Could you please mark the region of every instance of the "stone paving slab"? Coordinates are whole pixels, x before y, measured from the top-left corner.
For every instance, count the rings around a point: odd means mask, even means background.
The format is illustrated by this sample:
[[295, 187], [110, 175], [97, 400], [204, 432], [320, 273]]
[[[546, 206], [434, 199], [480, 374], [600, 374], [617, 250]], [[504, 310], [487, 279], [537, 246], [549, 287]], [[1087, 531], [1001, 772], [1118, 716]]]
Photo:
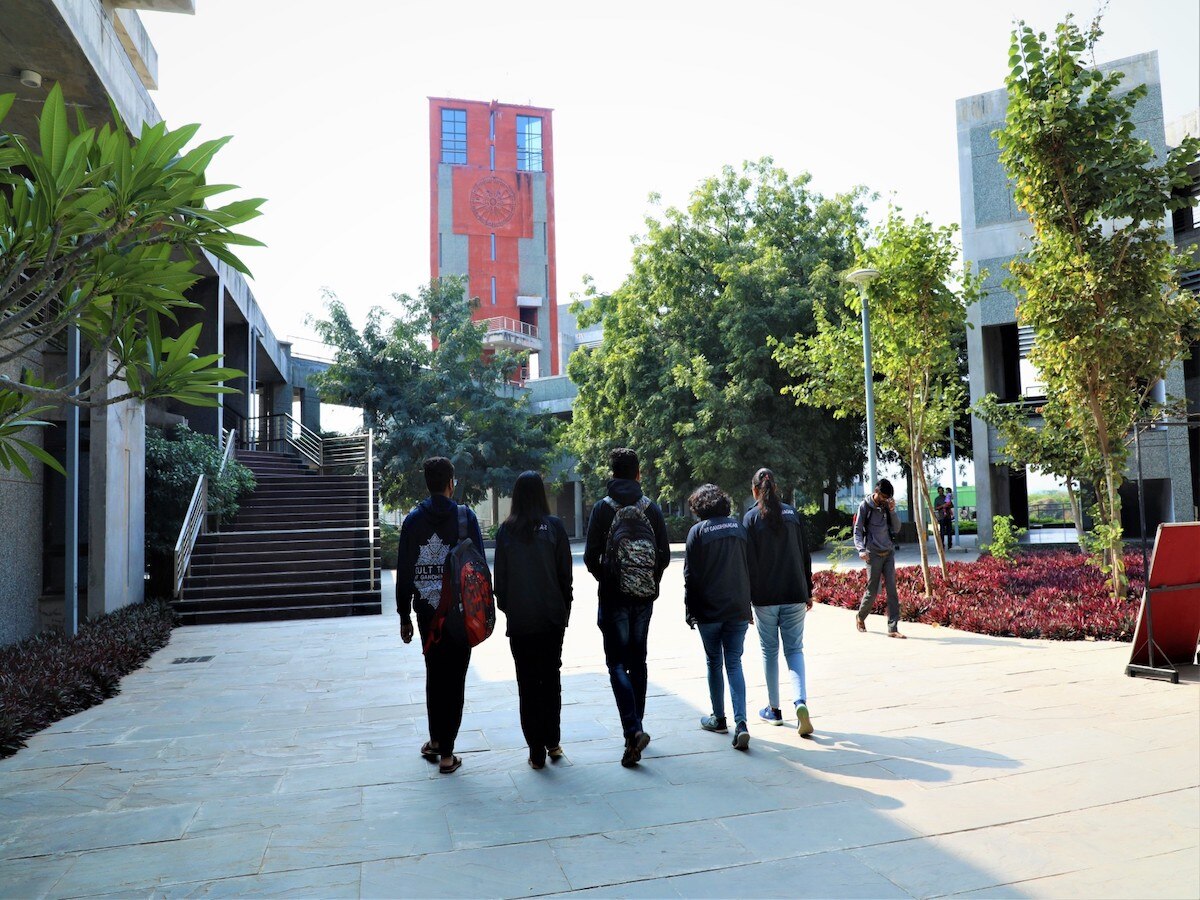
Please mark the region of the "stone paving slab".
[[[586, 573], [577, 565], [579, 596], [564, 648], [563, 762], [532, 772], [525, 763], [511, 656], [501, 633], [475, 651], [469, 676], [458, 773], [446, 778], [416, 753], [426, 733], [420, 648], [400, 645], [396, 616], [186, 628], [124, 683], [119, 697], [57, 723], [0, 766], [0, 897], [152, 896], [395, 897], [935, 897], [1200, 897], [1200, 693], [1194, 673], [1179, 687], [1124, 677], [1128, 645], [1007, 640], [908, 624], [909, 641], [888, 641], [876, 616], [866, 636], [855, 633], [851, 612], [818, 606], [807, 620], [806, 661], [816, 735], [751, 722], [750, 752], [733, 752], [728, 737], [700, 731], [697, 717], [709, 711], [702, 647], [683, 622], [680, 567], [674, 563], [652, 620], [647, 728], [654, 737], [639, 768], [620, 768], [621, 742]], [[745, 655], [751, 711], [766, 701], [753, 631]], [[172, 665], [174, 658], [211, 655], [210, 663]]]

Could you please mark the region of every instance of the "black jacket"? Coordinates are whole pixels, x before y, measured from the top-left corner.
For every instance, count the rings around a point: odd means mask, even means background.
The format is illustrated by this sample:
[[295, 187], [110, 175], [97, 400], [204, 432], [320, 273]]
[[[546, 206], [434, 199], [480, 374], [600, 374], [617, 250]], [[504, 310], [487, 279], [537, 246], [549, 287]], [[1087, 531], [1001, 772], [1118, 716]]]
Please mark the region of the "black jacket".
[[[602, 565], [602, 560], [606, 547], [609, 530], [615, 516], [615, 510], [607, 503], [597, 502], [592, 509], [587, 529], [584, 559], [587, 569], [599, 582], [598, 594], [600, 602], [612, 601], [630, 603], [651, 602], [657, 595], [649, 601], [624, 595], [605, 576]], [[659, 583], [670, 560], [670, 549], [665, 522], [661, 511], [655, 503], [651, 502], [645, 512], [655, 534], [656, 552], [655, 583]], [[614, 479], [608, 482], [608, 496], [623, 506], [636, 503], [643, 495], [639, 482], [629, 479]]]
[[[400, 531], [396, 585], [397, 612], [404, 617], [409, 617], [415, 603], [418, 615], [431, 616], [439, 604], [444, 562], [449, 552], [458, 542], [457, 503], [442, 495], [427, 497], [405, 517]], [[472, 510], [467, 509], [468, 533], [482, 554], [483, 542], [477, 518]]]
[[565, 629], [568, 623], [572, 601], [572, 563], [569, 540], [562, 522], [558, 517], [548, 516], [535, 530], [531, 540], [521, 540], [504, 524], [497, 532], [493, 582], [498, 605], [507, 617], [507, 636], [529, 635]]
[[746, 530], [733, 517], [721, 516], [702, 521], [693, 526], [687, 537], [684, 564], [684, 600], [687, 613], [700, 623], [751, 621], [751, 567]]
[[805, 538], [805, 524], [802, 515], [790, 505], [782, 503], [782, 526], [772, 529], [756, 505], [744, 515], [743, 523], [748, 535], [753, 575], [751, 593], [754, 605], [781, 605], [807, 602], [812, 594], [812, 562]]

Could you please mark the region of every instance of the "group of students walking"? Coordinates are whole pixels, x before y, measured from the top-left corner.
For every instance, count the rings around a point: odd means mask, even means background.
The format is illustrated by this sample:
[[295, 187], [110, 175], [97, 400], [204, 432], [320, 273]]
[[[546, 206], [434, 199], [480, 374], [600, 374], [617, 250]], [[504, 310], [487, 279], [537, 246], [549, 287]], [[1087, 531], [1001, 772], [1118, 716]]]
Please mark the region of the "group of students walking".
[[[742, 669], [743, 644], [750, 624], [757, 625], [769, 700], [758, 716], [769, 724], [784, 725], [778, 670], [780, 647], [791, 678], [791, 707], [798, 732], [806, 736], [814, 731], [808, 709], [803, 648], [805, 614], [812, 606], [812, 566], [800, 514], [783, 500], [773, 471], [761, 467], [750, 482], [756, 505], [741, 519], [733, 518], [731, 498], [712, 483], [698, 488], [687, 501], [698, 521], [688, 533], [684, 557], [684, 608], [687, 624], [699, 631], [707, 663], [711, 713], [700, 719], [703, 730], [726, 734], [730, 729], [725, 703], [726, 677], [732, 706], [733, 748], [749, 747], [745, 680]], [[573, 602], [571, 550], [563, 522], [551, 514], [542, 477], [526, 471], [513, 484], [511, 511], [496, 535], [493, 586], [497, 605], [506, 616], [508, 638], [515, 665], [522, 731], [529, 749], [528, 764], [536, 770], [563, 756], [560, 721], [562, 646]], [[597, 624], [601, 632], [607, 669], [624, 736], [622, 766], [637, 766], [651, 739], [644, 726], [649, 628], [662, 577], [671, 559], [664, 514], [641, 490], [639, 460], [634, 450], [619, 448], [610, 453], [611, 475], [605, 497], [594, 505], [588, 525], [584, 561], [598, 585]], [[447, 775], [463, 765], [454, 750], [463, 712], [470, 645], [441, 633], [435, 620], [442, 597], [444, 560], [458, 541], [472, 540], [482, 554], [482, 537], [474, 512], [454, 502], [454, 467], [447, 458], [426, 459], [423, 472], [430, 495], [406, 517], [401, 528], [396, 585], [402, 641], [412, 642], [414, 610], [425, 654], [429, 738], [419, 752]]]

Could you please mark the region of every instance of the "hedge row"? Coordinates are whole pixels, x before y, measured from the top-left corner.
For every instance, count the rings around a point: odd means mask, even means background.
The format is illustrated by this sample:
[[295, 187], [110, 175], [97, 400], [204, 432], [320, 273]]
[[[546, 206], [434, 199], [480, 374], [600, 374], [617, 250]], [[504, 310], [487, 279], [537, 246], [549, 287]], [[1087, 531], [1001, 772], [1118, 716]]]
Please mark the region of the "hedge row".
[[127, 607], [82, 625], [77, 636], [70, 639], [60, 632], [47, 632], [0, 650], [0, 759], [12, 755], [25, 746], [25, 739], [61, 719], [91, 707], [119, 693], [120, 678], [141, 666], [151, 654], [168, 643], [175, 618], [169, 604], [152, 601]]

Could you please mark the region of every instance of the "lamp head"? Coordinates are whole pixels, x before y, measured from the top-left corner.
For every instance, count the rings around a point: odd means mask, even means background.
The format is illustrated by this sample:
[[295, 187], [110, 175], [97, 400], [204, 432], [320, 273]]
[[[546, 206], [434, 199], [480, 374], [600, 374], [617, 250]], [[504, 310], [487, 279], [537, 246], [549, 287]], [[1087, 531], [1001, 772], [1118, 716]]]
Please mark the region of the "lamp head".
[[864, 287], [880, 276], [880, 272], [872, 268], [860, 268], [849, 273], [845, 276], [848, 281], [859, 287]]

